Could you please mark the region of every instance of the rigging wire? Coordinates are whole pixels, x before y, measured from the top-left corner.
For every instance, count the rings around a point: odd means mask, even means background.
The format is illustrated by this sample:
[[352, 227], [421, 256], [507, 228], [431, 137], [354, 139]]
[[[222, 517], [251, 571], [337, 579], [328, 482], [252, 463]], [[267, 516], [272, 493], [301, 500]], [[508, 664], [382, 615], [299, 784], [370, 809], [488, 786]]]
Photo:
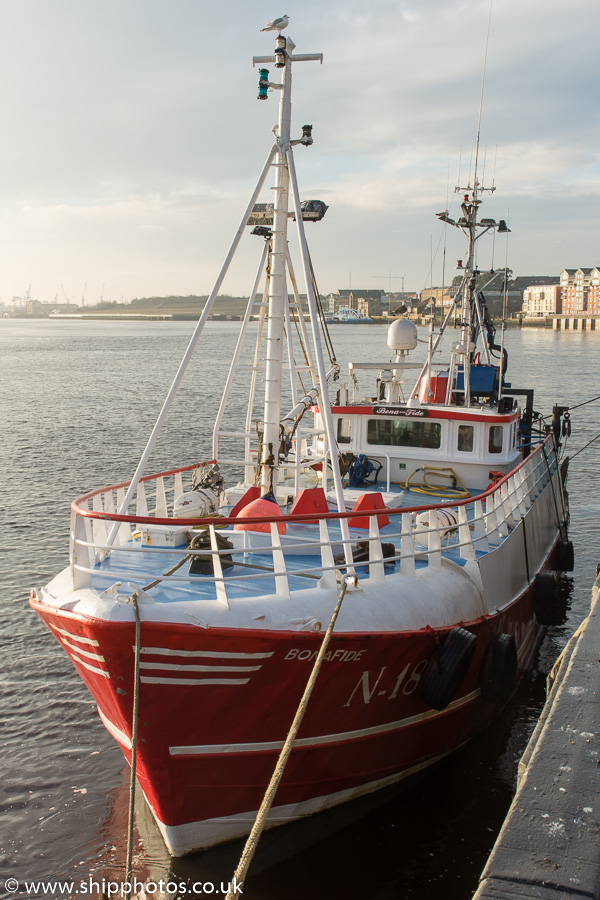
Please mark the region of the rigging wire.
[[308, 258], [312, 284], [314, 294], [322, 331], [330, 363], [333, 365], [337, 363], [335, 352], [325, 319], [325, 316], [318, 287], [310, 254], [308, 254]]
[[476, 190], [477, 176], [477, 169], [479, 152], [480, 134], [484, 92], [485, 78], [489, 40], [491, 24], [492, 6], [493, 0], [490, 0], [490, 4], [488, 20], [488, 24], [485, 47], [480, 98], [476, 142], [473, 184], [473, 189]]
[[[600, 400], [600, 395], [592, 398], [581, 403], [571, 406], [567, 407], [568, 411], [570, 412], [574, 410], [582, 407], [596, 401]], [[543, 420], [547, 419], [552, 417], [552, 413], [542, 417]]]
[[597, 440], [600, 438], [600, 431], [599, 433], [575, 453], [570, 457], [570, 462], [571, 461], [582, 452], [586, 449]]
[[583, 402], [573, 406], [568, 407], [569, 411], [571, 411], [577, 409], [586, 405], [592, 402], [594, 402], [600, 399], [600, 395]]

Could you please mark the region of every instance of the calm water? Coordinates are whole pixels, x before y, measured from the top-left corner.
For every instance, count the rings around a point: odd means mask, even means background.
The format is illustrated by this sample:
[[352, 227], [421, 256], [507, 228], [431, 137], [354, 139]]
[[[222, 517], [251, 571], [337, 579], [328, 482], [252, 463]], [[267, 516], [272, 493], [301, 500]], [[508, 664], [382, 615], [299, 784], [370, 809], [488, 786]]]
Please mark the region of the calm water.
[[[84, 491], [131, 476], [193, 328], [190, 323], [67, 323], [0, 320], [0, 391], [2, 415], [0, 517], [0, 682], [2, 690], [0, 780], [0, 893], [8, 876], [28, 880], [123, 878], [128, 772], [118, 747], [100, 723], [92, 701], [65, 655], [26, 603], [30, 587], [40, 586], [67, 563], [69, 502]], [[348, 900], [469, 899], [512, 797], [518, 761], [544, 699], [545, 675], [570, 634], [586, 614], [600, 548], [600, 440], [574, 460], [569, 477], [576, 570], [564, 585], [571, 597], [567, 623], [548, 632], [535, 668], [504, 715], [480, 737], [406, 794], [386, 794], [376, 806], [357, 804], [263, 836], [244, 895], [251, 899], [344, 896]], [[600, 333], [554, 333], [543, 329], [508, 332], [509, 377], [514, 387], [536, 386], [536, 408], [546, 415], [555, 401], [571, 407], [600, 393]], [[211, 393], [238, 335], [235, 323], [212, 323], [212, 344], [201, 343], [149, 468], [153, 471], [210, 457], [210, 445], [202, 426], [213, 417], [217, 399]], [[228, 881], [239, 856], [240, 844], [169, 863], [155, 831], [140, 814], [135, 866], [138, 877]], [[347, 360], [386, 359], [385, 329], [377, 326], [337, 327], [331, 331], [344, 372]], [[600, 401], [574, 411], [569, 451], [573, 453], [600, 431]]]

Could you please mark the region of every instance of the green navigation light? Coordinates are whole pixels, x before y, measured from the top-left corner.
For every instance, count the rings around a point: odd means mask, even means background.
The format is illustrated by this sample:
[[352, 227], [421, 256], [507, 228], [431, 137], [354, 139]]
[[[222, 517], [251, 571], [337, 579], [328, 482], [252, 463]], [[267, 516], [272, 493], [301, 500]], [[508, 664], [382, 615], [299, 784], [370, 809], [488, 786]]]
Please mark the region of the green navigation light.
[[260, 69], [259, 72], [258, 95], [258, 100], [264, 100], [268, 99], [269, 69]]

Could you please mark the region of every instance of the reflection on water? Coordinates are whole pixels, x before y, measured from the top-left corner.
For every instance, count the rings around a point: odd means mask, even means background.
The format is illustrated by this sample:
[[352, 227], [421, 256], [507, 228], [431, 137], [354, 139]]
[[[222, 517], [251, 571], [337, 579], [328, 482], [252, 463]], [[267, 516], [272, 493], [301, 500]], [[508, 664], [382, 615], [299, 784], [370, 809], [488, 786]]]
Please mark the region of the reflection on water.
[[[26, 604], [30, 587], [42, 584], [66, 564], [70, 500], [85, 490], [131, 476], [192, 329], [186, 323], [62, 323], [2, 321], [0, 325], [0, 371], [3, 413], [1, 534], [0, 683], [2, 690], [2, 758], [0, 762], [1, 876], [31, 880], [59, 878], [121, 880], [124, 872], [128, 771], [119, 749], [98, 720], [94, 704], [65, 655]], [[536, 664], [503, 714], [487, 731], [404, 792], [391, 791], [263, 835], [243, 896], [256, 900], [278, 897], [400, 898], [469, 898], [509, 805], [515, 785], [518, 762], [545, 697], [545, 677], [567, 639], [587, 613], [596, 564], [600, 559], [599, 533], [600, 501], [593, 488], [600, 476], [599, 448], [596, 444], [572, 462], [569, 483], [576, 570], [563, 584], [570, 600], [564, 625], [548, 630]], [[523, 330], [508, 332], [509, 372], [514, 386], [536, 384], [536, 408], [548, 413], [554, 401], [570, 406], [594, 396], [600, 380], [599, 334]], [[160, 440], [150, 467], [154, 471], [210, 456], [210, 446], [201, 426], [213, 417], [217, 401], [209, 389], [221, 376], [227, 351], [233, 347], [238, 333], [233, 323], [217, 324], [218, 359], [211, 345], [202, 342], [175, 408], [175, 417]], [[171, 862], [138, 797], [136, 876], [185, 882], [230, 880], [238, 859], [242, 842]], [[385, 328], [361, 326], [332, 331], [339, 360], [379, 358], [385, 347]], [[600, 431], [600, 403], [574, 411], [571, 453]]]

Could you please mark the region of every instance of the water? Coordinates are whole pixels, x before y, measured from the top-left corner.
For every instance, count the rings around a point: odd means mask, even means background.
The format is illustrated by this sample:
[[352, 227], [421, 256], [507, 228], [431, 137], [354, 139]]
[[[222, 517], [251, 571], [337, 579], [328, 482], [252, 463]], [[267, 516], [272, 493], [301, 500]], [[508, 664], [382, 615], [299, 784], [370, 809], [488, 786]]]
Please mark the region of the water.
[[[128, 771], [117, 745], [101, 725], [91, 699], [65, 655], [27, 604], [29, 588], [42, 585], [66, 564], [70, 500], [89, 489], [128, 478], [133, 471], [192, 331], [189, 323], [64, 322], [0, 320], [0, 376], [3, 432], [1, 446], [0, 571], [0, 666], [2, 741], [0, 764], [0, 893], [8, 875], [22, 881], [85, 880], [88, 895], [101, 894], [102, 879], [123, 879]], [[564, 583], [571, 597], [567, 623], [548, 632], [536, 665], [503, 715], [491, 728], [409, 791], [350, 806], [263, 836], [244, 895], [251, 899], [343, 896], [349, 900], [469, 898], [510, 803], [519, 759], [544, 700], [545, 675], [571, 633], [587, 613], [596, 564], [600, 560], [599, 521], [600, 440], [573, 461], [569, 478], [576, 570]], [[572, 406], [594, 397], [600, 384], [599, 333], [508, 331], [509, 373], [514, 387], [536, 386], [536, 408], [546, 414], [554, 402]], [[149, 468], [156, 471], [210, 457], [211, 446], [201, 427], [214, 416], [217, 400], [211, 389], [221, 378], [238, 333], [235, 323], [212, 323], [212, 344], [202, 340]], [[198, 881], [228, 882], [240, 854], [239, 844], [170, 863], [151, 824], [146, 828], [141, 818], [134, 867], [138, 876], [191, 884]], [[347, 360], [386, 359], [385, 329], [375, 326], [339, 326], [331, 331], [344, 372]], [[572, 453], [600, 431], [600, 401], [573, 411], [573, 434], [567, 451]], [[72, 891], [55, 889], [44, 896], [76, 896]], [[101, 886], [97, 892], [86, 880], [91, 877]]]

